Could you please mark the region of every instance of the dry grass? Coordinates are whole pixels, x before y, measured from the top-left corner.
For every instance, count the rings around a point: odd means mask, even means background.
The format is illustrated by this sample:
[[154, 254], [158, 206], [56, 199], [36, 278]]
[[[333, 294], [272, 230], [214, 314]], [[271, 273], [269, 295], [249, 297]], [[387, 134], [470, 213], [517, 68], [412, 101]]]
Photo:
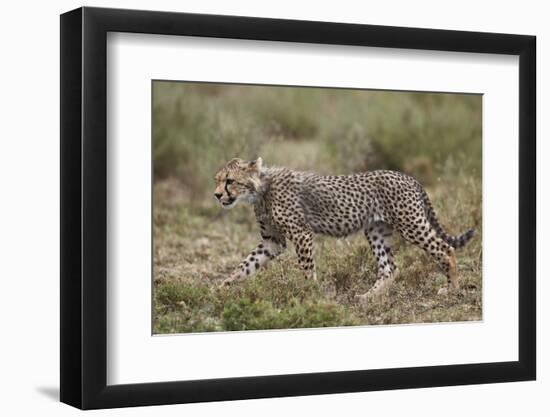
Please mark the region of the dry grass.
[[360, 233], [347, 239], [316, 238], [316, 258], [319, 278], [317, 282], [306, 280], [298, 268], [292, 247], [262, 271], [248, 280], [220, 289], [219, 284], [260, 240], [251, 207], [241, 206], [225, 212], [214, 204], [189, 205], [181, 184], [174, 180], [164, 180], [155, 185], [154, 272], [155, 315], [154, 324], [156, 333], [335, 326], [376, 324], [481, 320], [482, 311], [481, 238], [478, 209], [482, 191], [467, 179], [459, 190], [449, 188], [443, 183], [429, 190], [443, 222], [455, 233], [472, 226], [478, 227], [478, 234], [467, 246], [458, 252], [458, 266], [461, 279], [461, 291], [444, 296], [437, 295], [437, 291], [445, 282], [445, 277], [422, 251], [398, 238], [396, 260], [402, 271], [387, 295], [364, 306], [354, 302], [354, 296], [365, 292], [375, 282], [376, 264], [365, 239]]
[[[154, 279], [154, 333], [167, 333], [383, 324], [480, 320], [482, 316], [481, 135], [480, 107], [472, 97], [447, 96], [443, 99], [432, 94], [369, 93], [365, 99], [359, 92], [333, 92], [327, 97], [318, 90], [262, 90], [210, 85], [171, 86], [155, 90]], [[318, 282], [308, 281], [299, 270], [292, 247], [258, 274], [245, 281], [220, 289], [219, 284], [260, 241], [251, 206], [239, 206], [229, 211], [222, 210], [211, 198], [213, 171], [227, 158], [237, 155], [247, 158], [262, 155], [266, 164], [282, 164], [297, 168], [339, 173], [381, 167], [399, 169], [415, 175], [425, 184], [440, 219], [450, 233], [460, 233], [474, 226], [478, 233], [468, 245], [457, 252], [461, 291], [438, 297], [437, 290], [447, 281], [435, 264], [419, 249], [398, 238], [396, 260], [401, 272], [386, 296], [363, 305], [354, 302], [354, 295], [365, 293], [376, 280], [376, 265], [365, 238], [360, 234], [340, 240], [318, 236], [315, 242]], [[363, 101], [371, 107], [359, 106]]]

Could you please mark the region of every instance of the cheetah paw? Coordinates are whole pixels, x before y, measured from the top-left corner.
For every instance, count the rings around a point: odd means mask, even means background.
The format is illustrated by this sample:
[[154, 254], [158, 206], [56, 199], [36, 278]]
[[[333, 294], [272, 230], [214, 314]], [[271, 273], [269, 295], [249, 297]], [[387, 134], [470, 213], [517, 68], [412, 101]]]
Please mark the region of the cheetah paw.
[[239, 276], [236, 274], [232, 274], [231, 276], [222, 281], [219, 285], [220, 288], [226, 287], [231, 285], [233, 283], [238, 280]]
[[360, 304], [365, 305], [371, 300], [372, 296], [373, 295], [368, 293], [370, 292], [368, 292], [364, 294], [359, 294], [354, 296], [355, 301], [359, 303]]
[[373, 288], [363, 294], [359, 294], [355, 296], [355, 300], [361, 304], [365, 305], [366, 304], [380, 297], [382, 293], [378, 288], [375, 289]]
[[448, 295], [449, 291], [448, 287], [442, 287], [438, 290], [437, 295], [443, 296]]

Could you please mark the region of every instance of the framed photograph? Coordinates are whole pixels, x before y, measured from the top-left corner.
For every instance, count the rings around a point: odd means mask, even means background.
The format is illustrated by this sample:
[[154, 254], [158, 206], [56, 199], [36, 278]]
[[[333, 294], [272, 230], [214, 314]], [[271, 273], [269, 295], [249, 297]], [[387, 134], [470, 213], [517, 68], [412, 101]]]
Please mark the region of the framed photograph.
[[61, 402], [88, 409], [534, 380], [536, 376], [535, 36], [225, 16], [94, 8], [81, 8], [61, 15]]

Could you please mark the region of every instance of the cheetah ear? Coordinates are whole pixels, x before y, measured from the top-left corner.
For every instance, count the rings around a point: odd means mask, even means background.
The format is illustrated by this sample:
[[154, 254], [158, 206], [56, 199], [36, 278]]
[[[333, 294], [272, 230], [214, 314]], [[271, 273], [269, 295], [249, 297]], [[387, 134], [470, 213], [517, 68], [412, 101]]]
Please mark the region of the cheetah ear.
[[250, 161], [248, 165], [248, 168], [254, 170], [258, 172], [260, 172], [260, 171], [262, 167], [263, 161], [261, 157], [259, 157], [254, 161]]
[[226, 163], [226, 167], [232, 169], [232, 168], [236, 168], [241, 164], [242, 160], [238, 158], [233, 158], [228, 162]]

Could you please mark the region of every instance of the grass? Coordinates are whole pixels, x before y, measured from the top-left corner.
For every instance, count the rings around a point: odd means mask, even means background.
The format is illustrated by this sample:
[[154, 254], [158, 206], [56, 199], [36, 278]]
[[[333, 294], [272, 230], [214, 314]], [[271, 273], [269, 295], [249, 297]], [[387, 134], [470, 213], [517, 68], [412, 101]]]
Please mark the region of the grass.
[[[154, 90], [154, 333], [171, 333], [218, 331], [481, 320], [482, 314], [481, 145], [481, 99], [474, 96], [256, 87], [165, 83], [157, 83]], [[223, 289], [218, 286], [260, 240], [251, 206], [239, 206], [229, 211], [222, 210], [211, 198], [214, 172], [228, 159], [237, 155], [248, 159], [261, 154], [266, 164], [276, 164], [328, 173], [347, 173], [366, 169], [385, 168], [398, 169], [417, 176], [425, 185], [441, 221], [450, 233], [460, 233], [474, 226], [479, 234], [457, 254], [461, 291], [438, 297], [437, 291], [445, 282], [445, 277], [422, 251], [398, 238], [396, 260], [401, 272], [387, 295], [364, 306], [354, 302], [354, 295], [365, 293], [376, 280], [376, 265], [365, 238], [360, 234], [344, 239], [317, 237], [314, 246], [319, 281], [306, 280], [298, 268], [292, 246], [258, 275]]]

